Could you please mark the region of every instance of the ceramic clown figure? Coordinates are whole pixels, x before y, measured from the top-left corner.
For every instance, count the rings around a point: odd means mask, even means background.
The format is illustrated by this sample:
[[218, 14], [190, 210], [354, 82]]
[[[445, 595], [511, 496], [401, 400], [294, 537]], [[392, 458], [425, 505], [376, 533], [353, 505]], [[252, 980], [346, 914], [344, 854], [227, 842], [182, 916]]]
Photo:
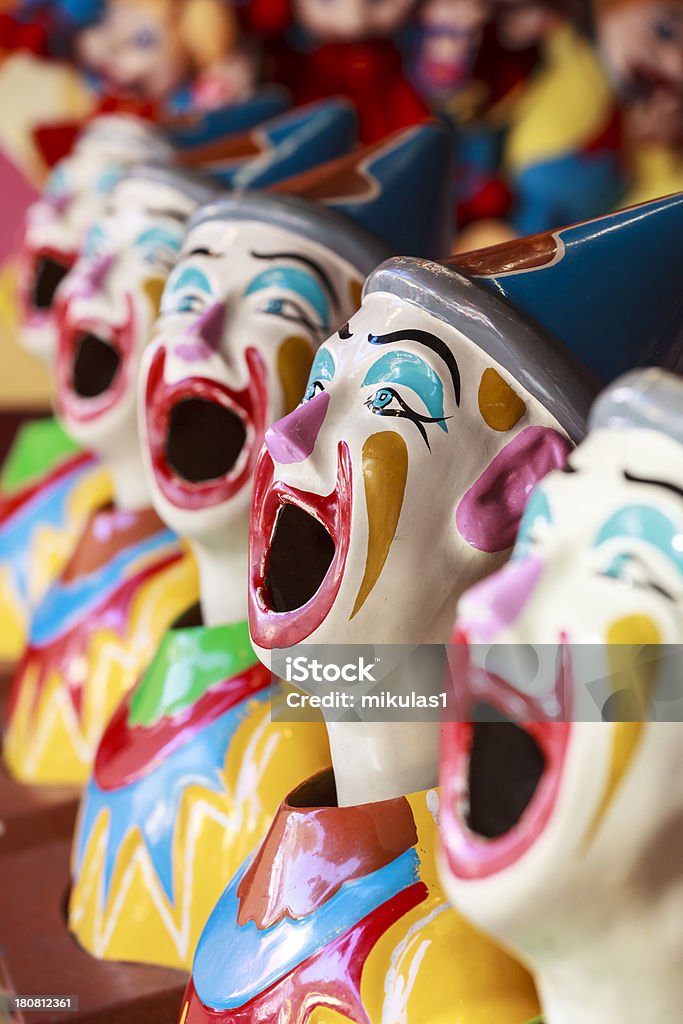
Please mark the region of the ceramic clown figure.
[[127, 175], [111, 192], [105, 216], [90, 229], [83, 254], [61, 287], [59, 302], [60, 332], [57, 357], [58, 405], [60, 417], [72, 437], [97, 452], [113, 478], [115, 506], [97, 511], [89, 519], [66, 566], [33, 614], [29, 644], [14, 678], [4, 756], [11, 773], [26, 782], [75, 783], [85, 778], [96, 744], [109, 715], [153, 653], [164, 629], [192, 601], [196, 586], [192, 560], [151, 509], [138, 447], [135, 408], [135, 388], [139, 361], [157, 311], [163, 285], [181, 244], [184, 223], [195, 208], [212, 193], [208, 187], [175, 172], [142, 168]]
[[[565, 260], [566, 277], [547, 276], [540, 255], [553, 238], [533, 238], [518, 246], [517, 262], [540, 268], [529, 276], [528, 317], [495, 295], [490, 283], [464, 275], [455, 264], [392, 258], [367, 278], [361, 310], [318, 350], [302, 405], [269, 429], [255, 474], [250, 531], [249, 620], [251, 638], [264, 662], [300, 643], [410, 644], [448, 639], [456, 598], [464, 587], [507, 557], [528, 492], [579, 440], [593, 387], [573, 353], [541, 328], [543, 302], [552, 290], [558, 303], [582, 260], [582, 246], [564, 248], [558, 233], [554, 266]], [[312, 778], [283, 801], [260, 849], [239, 870], [217, 904], [200, 939], [181, 1017], [185, 1024], [267, 1020], [303, 1021], [307, 1014], [353, 1021], [452, 1021], [455, 1006], [460, 1020], [528, 1021], [537, 1012], [533, 992], [516, 964], [480, 937], [447, 903], [436, 877], [437, 758], [435, 722], [342, 722], [327, 721], [334, 770]], [[582, 227], [593, 246], [614, 230], [632, 256], [642, 232], [663, 233], [675, 224], [676, 204], [662, 210], [628, 212]], [[510, 272], [510, 253], [505, 246], [485, 254], [489, 271]], [[594, 301], [583, 291], [580, 298], [588, 322]], [[392, 686], [392, 668], [382, 674], [383, 686]]]
[[[46, 419], [23, 427], [3, 471], [0, 498], [0, 660], [17, 659], [25, 642], [29, 614], [64, 563], [88, 515], [111, 498], [111, 480], [93, 455], [80, 451], [56, 419]], [[95, 119], [80, 137], [72, 154], [54, 169], [42, 197], [28, 210], [18, 262], [18, 279], [22, 342], [29, 351], [52, 362], [55, 352], [57, 328], [53, 299], [58, 286], [75, 262], [85, 229], [101, 213], [108, 191], [128, 166], [145, 159], [167, 161], [172, 149], [155, 128], [133, 117], [107, 115]]]
[[[149, 671], [114, 716], [99, 745], [93, 776], [84, 796], [75, 848], [69, 924], [79, 941], [96, 956], [190, 967], [196, 943], [209, 912], [232, 875], [263, 837], [281, 799], [292, 787], [330, 763], [324, 726], [270, 722], [270, 675], [253, 654], [247, 624], [247, 533], [253, 469], [268, 425], [298, 405], [317, 349], [326, 335], [349, 319], [358, 304], [363, 277], [398, 243], [413, 251], [427, 251], [440, 231], [449, 182], [448, 142], [439, 128], [424, 125], [284, 185], [277, 195], [261, 193], [223, 198], [199, 210], [190, 223], [175, 270], [168, 281], [140, 387], [140, 413], [146, 463], [155, 506], [166, 522], [188, 539], [199, 564], [203, 626], [184, 624], [169, 631]], [[430, 181], [424, 206], [396, 222], [407, 190], [417, 177]], [[307, 188], [336, 197], [330, 207], [302, 198]], [[362, 204], [355, 199], [363, 179], [375, 182], [374, 194]]]
[[[464, 594], [458, 607], [457, 636], [470, 644], [547, 645], [552, 652], [564, 644], [564, 714], [559, 721], [541, 710], [547, 693], [520, 676], [489, 675], [477, 685], [477, 699], [495, 710], [503, 721], [476, 725], [464, 721], [446, 726], [442, 754], [444, 792], [442, 877], [448, 893], [465, 914], [520, 954], [536, 976], [546, 1024], [635, 1024], [648, 1020], [677, 1020], [683, 1007], [683, 893], [682, 864], [683, 752], [681, 719], [647, 710], [667, 662], [674, 671], [680, 700], [680, 647], [683, 625], [683, 572], [679, 540], [683, 527], [683, 386], [679, 379], [656, 369], [630, 372], [606, 390], [592, 408], [589, 436], [571, 456], [563, 472], [553, 472], [531, 493], [510, 564]], [[626, 655], [643, 647], [648, 653], [647, 669], [632, 673], [629, 688], [622, 690]], [[589, 715], [585, 711], [589, 682], [604, 678], [609, 698]], [[634, 702], [629, 712], [613, 702], [620, 689]], [[652, 645], [670, 645], [664, 657]]]
[[[18, 656], [23, 646], [29, 614], [68, 559], [89, 513], [110, 499], [110, 478], [93, 454], [77, 450], [72, 439], [54, 419], [30, 425], [23, 432], [2, 478], [12, 484], [12, 494], [0, 502], [0, 624], [0, 656]], [[202, 133], [182, 140], [182, 149], [173, 150], [152, 133], [160, 145], [156, 158], [172, 153], [175, 164], [207, 174], [223, 186], [235, 188], [263, 187], [293, 173], [348, 151], [356, 139], [356, 118], [347, 101], [326, 101], [270, 118], [257, 128], [224, 136], [231, 124], [247, 123], [282, 104], [280, 96], [265, 96], [228, 117], [224, 114], [203, 125]], [[104, 208], [109, 190], [123, 172], [110, 152], [108, 164], [90, 136], [102, 135], [101, 148], [113, 145], [109, 136], [141, 138], [138, 150], [150, 132], [134, 119], [100, 118], [86, 135], [87, 144], [57, 172], [60, 188], [73, 197], [59, 216], [49, 203], [43, 204], [50, 214], [53, 243], [62, 235], [61, 252], [75, 250], [84, 225], [92, 222], [97, 208]], [[29, 224], [26, 238], [35, 241], [33, 256], [25, 252], [26, 290], [32, 293], [43, 288], [45, 274], [57, 284], [45, 249], [37, 244], [42, 235]], [[42, 339], [46, 357], [53, 349], [50, 339], [57, 329], [54, 293], [46, 290], [36, 336]], [[75, 188], [76, 172], [89, 169], [85, 157], [94, 147], [105, 169], [94, 185], [83, 177], [81, 186], [92, 185], [93, 193], [88, 202]], [[27, 325], [38, 314], [26, 312]], [[130, 153], [137, 151], [131, 142]]]
[[[186, 172], [140, 168], [126, 176], [111, 192], [104, 217], [89, 230], [82, 257], [61, 285], [58, 298], [59, 337], [57, 367], [59, 413], [71, 437], [95, 450], [114, 479], [116, 509], [95, 514], [83, 531], [71, 559], [34, 614], [29, 648], [15, 678], [6, 758], [14, 773], [25, 781], [84, 781], [100, 734], [114, 706], [152, 656], [167, 625], [196, 598], [192, 560], [182, 556], [182, 587], [164, 586], [164, 571], [167, 545], [178, 546], [150, 507], [139, 448], [136, 409], [136, 386], [141, 355], [149, 338], [163, 288], [179, 250], [185, 222], [196, 207], [215, 193], [215, 186]], [[293, 149], [300, 168], [314, 166], [320, 157], [346, 150], [354, 118], [346, 103], [312, 105], [305, 114], [284, 115], [259, 132], [265, 141], [273, 140], [266, 153], [254, 144], [247, 155], [257, 165], [248, 179], [252, 184], [291, 170]], [[98, 695], [91, 715], [88, 699], [67, 700], [67, 695], [81, 690]], [[228, 177], [245, 163], [243, 151], [225, 169]], [[62, 727], [70, 733], [71, 743], [54, 741]], [[144, 596], [148, 587], [155, 588], [156, 602]], [[37, 686], [42, 702], [30, 696]], [[77, 591], [73, 605], [64, 600]]]

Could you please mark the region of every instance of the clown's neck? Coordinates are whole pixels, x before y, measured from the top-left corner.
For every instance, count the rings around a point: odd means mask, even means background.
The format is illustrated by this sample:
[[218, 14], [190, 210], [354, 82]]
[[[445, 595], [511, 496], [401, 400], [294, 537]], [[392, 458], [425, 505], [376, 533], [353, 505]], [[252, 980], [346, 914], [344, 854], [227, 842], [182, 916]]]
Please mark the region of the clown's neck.
[[129, 511], [135, 511], [151, 507], [151, 497], [140, 453], [136, 451], [131, 453], [121, 452], [111, 457], [104, 457], [103, 462], [112, 477], [113, 487], [113, 500], [117, 508]]
[[593, 944], [587, 943], [578, 953], [563, 955], [561, 944], [551, 962], [535, 974], [546, 1024], [640, 1024], [647, 1022], [680, 1020], [683, 1003], [683, 972], [680, 968], [680, 923], [682, 906], [679, 898], [677, 908], [651, 908], [650, 915], [635, 907], [628, 923], [621, 914], [614, 922], [606, 921], [604, 930]]
[[211, 627], [241, 622], [247, 618], [248, 544], [247, 530], [235, 530], [231, 528], [221, 539], [191, 540], [190, 544], [198, 566], [200, 586], [200, 602], [203, 620], [206, 626]]
[[391, 799], [436, 786], [438, 775], [439, 727], [436, 722], [398, 722], [368, 723], [328, 722], [327, 726], [339, 806], [349, 806]]

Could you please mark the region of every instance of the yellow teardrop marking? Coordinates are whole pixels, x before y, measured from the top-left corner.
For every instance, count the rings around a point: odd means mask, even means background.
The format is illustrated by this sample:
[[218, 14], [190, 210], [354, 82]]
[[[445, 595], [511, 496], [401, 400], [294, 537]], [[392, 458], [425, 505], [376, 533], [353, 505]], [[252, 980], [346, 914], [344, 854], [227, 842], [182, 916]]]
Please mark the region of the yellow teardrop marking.
[[313, 361], [314, 355], [311, 345], [306, 339], [300, 336], [289, 336], [283, 340], [278, 351], [277, 362], [278, 375], [282, 386], [283, 392], [285, 414], [292, 412], [300, 402], [303, 397]]
[[378, 580], [385, 563], [394, 538], [402, 507], [407, 476], [408, 460], [407, 446], [401, 435], [393, 431], [384, 431], [371, 436], [365, 441], [362, 452], [363, 477], [368, 518], [368, 545], [364, 575], [350, 619], [358, 613]]
[[494, 430], [502, 432], [512, 429], [526, 413], [526, 404], [494, 368], [487, 368], [482, 375], [480, 382], [478, 394], [478, 401], [480, 413], [486, 424]]

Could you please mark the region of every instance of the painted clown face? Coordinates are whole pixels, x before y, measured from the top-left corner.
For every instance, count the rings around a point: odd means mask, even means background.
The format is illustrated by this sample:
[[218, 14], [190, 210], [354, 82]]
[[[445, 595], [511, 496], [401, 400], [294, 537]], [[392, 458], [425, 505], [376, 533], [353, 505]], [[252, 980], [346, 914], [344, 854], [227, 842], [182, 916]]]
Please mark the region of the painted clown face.
[[361, 278], [356, 270], [328, 248], [272, 224], [254, 221], [224, 220], [210, 216], [191, 228], [184, 242], [181, 257], [167, 284], [153, 343], [145, 358], [145, 377], [141, 391], [141, 418], [155, 506], [166, 522], [183, 535], [193, 539], [225, 541], [225, 529], [247, 520], [251, 491], [251, 479], [267, 425], [294, 409], [303, 394], [315, 351], [328, 332], [346, 320], [359, 302]]
[[[141, 159], [166, 158], [171, 150], [154, 130], [134, 121], [113, 117], [100, 119], [78, 142], [72, 154], [57, 165], [49, 178], [43, 196], [28, 210], [19, 258], [19, 293], [21, 317], [21, 341], [29, 351], [47, 360], [54, 358], [57, 336], [54, 301], [58, 286], [76, 261], [86, 230], [101, 214], [110, 191], [128, 167]], [[105, 126], [111, 120], [110, 130]]]
[[366, 295], [359, 313], [321, 348], [313, 366], [303, 404], [269, 431], [256, 474], [250, 533], [250, 628], [253, 642], [266, 651], [305, 641], [344, 643], [442, 642], [449, 634], [456, 598], [464, 587], [501, 562], [513, 539], [522, 498], [535, 479], [562, 460], [569, 444], [551, 415], [455, 327], [414, 304], [382, 291]]
[[136, 385], [141, 354], [149, 339], [165, 282], [180, 248], [185, 221], [198, 203], [183, 187], [145, 174], [126, 177], [113, 191], [103, 217], [92, 226], [86, 239], [83, 253], [62, 286], [58, 297], [60, 329], [57, 364], [59, 413], [71, 436], [105, 457], [137, 458]]
[[[552, 684], [527, 683], [513, 668], [512, 650], [495, 673], [478, 673], [477, 699], [507, 717], [534, 719], [528, 724], [448, 725], [442, 759], [444, 862], [443, 878], [458, 906], [477, 923], [517, 949], [542, 973], [565, 961], [569, 979], [574, 956], [596, 965], [608, 943], [617, 942], [617, 959], [604, 961], [613, 986], [621, 984], [625, 949], [641, 949], [644, 920], [660, 903], [665, 890], [680, 894], [670, 910], [671, 936], [681, 945], [681, 863], [683, 856], [683, 737], [680, 723], [638, 721], [651, 686], [671, 662], [647, 647], [637, 669], [632, 669], [634, 645], [679, 644], [683, 633], [683, 447], [675, 440], [651, 430], [596, 429], [570, 457], [566, 471], [551, 473], [532, 493], [510, 564], [466, 593], [459, 604], [458, 631], [471, 644], [515, 644], [519, 662], [532, 644], [550, 645]], [[557, 1020], [645, 1020], [642, 1005], [629, 1016], [585, 1016], [566, 1007]], [[567, 721], [550, 721], [543, 708], [558, 695]], [[596, 679], [608, 695], [593, 706]], [[556, 644], [574, 645], [560, 662]], [[653, 928], [647, 927], [648, 943], [657, 941]]]

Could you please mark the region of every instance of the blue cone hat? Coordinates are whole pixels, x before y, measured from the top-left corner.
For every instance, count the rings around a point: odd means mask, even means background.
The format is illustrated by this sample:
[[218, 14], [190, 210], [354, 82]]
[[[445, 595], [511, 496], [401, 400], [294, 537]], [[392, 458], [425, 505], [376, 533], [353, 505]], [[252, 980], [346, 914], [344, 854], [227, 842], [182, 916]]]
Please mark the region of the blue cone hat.
[[265, 121], [276, 117], [286, 111], [290, 105], [287, 92], [278, 86], [270, 86], [259, 89], [249, 100], [204, 112], [198, 112], [178, 119], [167, 127], [168, 140], [179, 150], [188, 150], [208, 145], [229, 136], [248, 131]]
[[234, 190], [264, 188], [348, 152], [355, 143], [357, 135], [357, 118], [352, 105], [344, 99], [331, 99], [301, 107], [269, 120], [248, 132], [233, 136], [207, 147], [201, 147], [181, 156], [180, 161], [183, 166], [191, 166], [210, 176], [218, 185]]
[[452, 178], [450, 142], [444, 130], [435, 123], [427, 123], [390, 135], [384, 140], [285, 181], [267, 191], [234, 194], [217, 199], [198, 210], [190, 222], [188, 230], [205, 221], [256, 220], [283, 228], [333, 250], [365, 276], [392, 252], [441, 255], [450, 252], [450, 190]]
[[680, 260], [680, 247], [683, 236], [683, 192], [554, 231], [494, 246], [455, 258], [452, 266], [465, 270], [477, 284], [496, 294], [563, 344], [605, 385], [632, 367], [651, 364], [679, 370], [683, 361], [683, 271]]
[[451, 252], [452, 194], [452, 144], [446, 131], [435, 122], [426, 122], [412, 128], [394, 133], [379, 142], [338, 161], [336, 166], [322, 167], [310, 175], [282, 183], [277, 190], [319, 202], [384, 241], [391, 251], [396, 254], [444, 258]]

